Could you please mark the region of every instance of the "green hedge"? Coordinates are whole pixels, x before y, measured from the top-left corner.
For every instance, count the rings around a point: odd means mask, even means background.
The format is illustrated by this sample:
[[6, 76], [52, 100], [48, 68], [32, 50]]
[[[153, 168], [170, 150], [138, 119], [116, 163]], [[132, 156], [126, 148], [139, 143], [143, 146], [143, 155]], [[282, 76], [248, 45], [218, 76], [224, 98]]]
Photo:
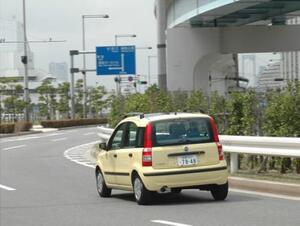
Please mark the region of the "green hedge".
[[77, 126], [88, 125], [103, 124], [107, 123], [107, 119], [105, 118], [101, 118], [97, 119], [77, 119], [59, 120], [49, 120], [41, 121], [41, 125], [45, 128], [59, 128]]

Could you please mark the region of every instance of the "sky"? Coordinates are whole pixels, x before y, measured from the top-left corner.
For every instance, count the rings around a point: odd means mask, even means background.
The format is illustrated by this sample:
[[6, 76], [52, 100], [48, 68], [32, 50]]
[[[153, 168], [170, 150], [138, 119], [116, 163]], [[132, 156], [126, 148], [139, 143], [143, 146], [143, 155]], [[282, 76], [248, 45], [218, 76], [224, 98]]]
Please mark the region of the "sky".
[[[81, 15], [100, 14], [108, 14], [110, 18], [106, 19], [85, 19], [86, 41], [86, 50], [95, 50], [95, 46], [101, 46], [114, 45], [114, 36], [117, 34], [135, 34], [137, 38], [123, 38], [118, 39], [119, 45], [135, 45], [138, 47], [152, 46], [153, 50], [137, 50], [136, 54], [137, 66], [137, 73], [145, 77], [148, 73], [148, 55], [156, 55], [156, 20], [154, 16], [154, 0], [26, 0], [27, 26], [27, 30], [28, 40], [48, 40], [50, 37], [53, 40], [66, 40], [66, 42], [60, 43], [33, 43], [29, 45], [34, 54], [35, 67], [43, 70], [48, 71], [50, 62], [67, 62], [69, 65], [69, 50], [82, 50], [82, 22]], [[22, 21], [22, 0], [0, 0], [0, 22], [12, 20], [17, 20]], [[88, 85], [92, 85], [97, 82], [106, 86], [111, 89], [115, 87], [112, 76], [106, 77], [98, 76], [94, 73], [88, 73]], [[152, 82], [156, 82], [157, 64], [156, 60], [151, 60], [150, 67]], [[87, 58], [87, 68], [95, 69], [95, 56], [89, 55]], [[75, 57], [75, 66], [80, 68], [82, 65], [82, 56]], [[78, 74], [75, 79], [82, 78]]]

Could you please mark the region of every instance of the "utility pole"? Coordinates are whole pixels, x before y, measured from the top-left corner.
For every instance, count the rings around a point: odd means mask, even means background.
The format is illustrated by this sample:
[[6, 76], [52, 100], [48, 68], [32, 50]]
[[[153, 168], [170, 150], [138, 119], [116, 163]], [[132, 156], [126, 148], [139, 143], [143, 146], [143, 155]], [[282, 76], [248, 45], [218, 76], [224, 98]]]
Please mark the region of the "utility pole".
[[29, 101], [29, 97], [28, 80], [28, 60], [27, 39], [26, 20], [26, 9], [25, 0], [23, 0], [23, 24], [24, 42], [24, 56], [22, 56], [22, 61], [24, 65], [24, 100], [26, 103], [24, 115], [25, 117], [25, 121], [29, 121], [30, 120], [29, 113], [29, 104], [28, 106]]

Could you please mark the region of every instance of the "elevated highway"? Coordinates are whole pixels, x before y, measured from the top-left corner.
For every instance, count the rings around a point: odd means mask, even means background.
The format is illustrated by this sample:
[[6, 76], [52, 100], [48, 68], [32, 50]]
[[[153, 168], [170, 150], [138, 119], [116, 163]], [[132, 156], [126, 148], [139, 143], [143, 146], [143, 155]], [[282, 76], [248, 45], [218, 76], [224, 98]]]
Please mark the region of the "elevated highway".
[[[226, 81], [224, 77], [237, 77], [238, 68], [237, 58], [237, 54], [244, 53], [278, 52], [299, 51], [300, 47], [299, 36], [300, 38], [300, 25], [287, 25], [286, 21], [290, 18], [300, 15], [300, 1], [294, 0], [187, 0], [170, 0], [168, 1], [157, 1], [156, 13], [158, 19], [158, 24], [165, 24], [165, 30], [160, 28], [158, 41], [163, 44], [165, 39], [166, 45], [159, 45], [158, 56], [158, 61], [163, 62], [164, 55], [160, 53], [166, 50], [166, 68], [164, 72], [164, 67], [159, 67], [159, 76], [167, 73], [166, 79], [166, 83], [169, 90], [184, 90], [188, 91], [201, 89], [208, 95], [211, 90], [209, 83], [209, 77], [214, 77], [220, 79], [224, 78], [220, 85], [212, 88], [223, 94], [235, 83]], [[162, 31], [166, 31], [165, 36]]]

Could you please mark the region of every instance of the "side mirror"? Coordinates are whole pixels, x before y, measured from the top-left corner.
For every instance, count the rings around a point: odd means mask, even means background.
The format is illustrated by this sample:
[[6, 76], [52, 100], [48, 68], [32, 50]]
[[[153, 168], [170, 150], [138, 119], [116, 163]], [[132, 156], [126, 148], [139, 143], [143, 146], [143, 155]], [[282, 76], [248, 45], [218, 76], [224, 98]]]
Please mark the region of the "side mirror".
[[100, 143], [99, 146], [100, 149], [105, 150], [107, 151], [107, 147], [106, 143]]

